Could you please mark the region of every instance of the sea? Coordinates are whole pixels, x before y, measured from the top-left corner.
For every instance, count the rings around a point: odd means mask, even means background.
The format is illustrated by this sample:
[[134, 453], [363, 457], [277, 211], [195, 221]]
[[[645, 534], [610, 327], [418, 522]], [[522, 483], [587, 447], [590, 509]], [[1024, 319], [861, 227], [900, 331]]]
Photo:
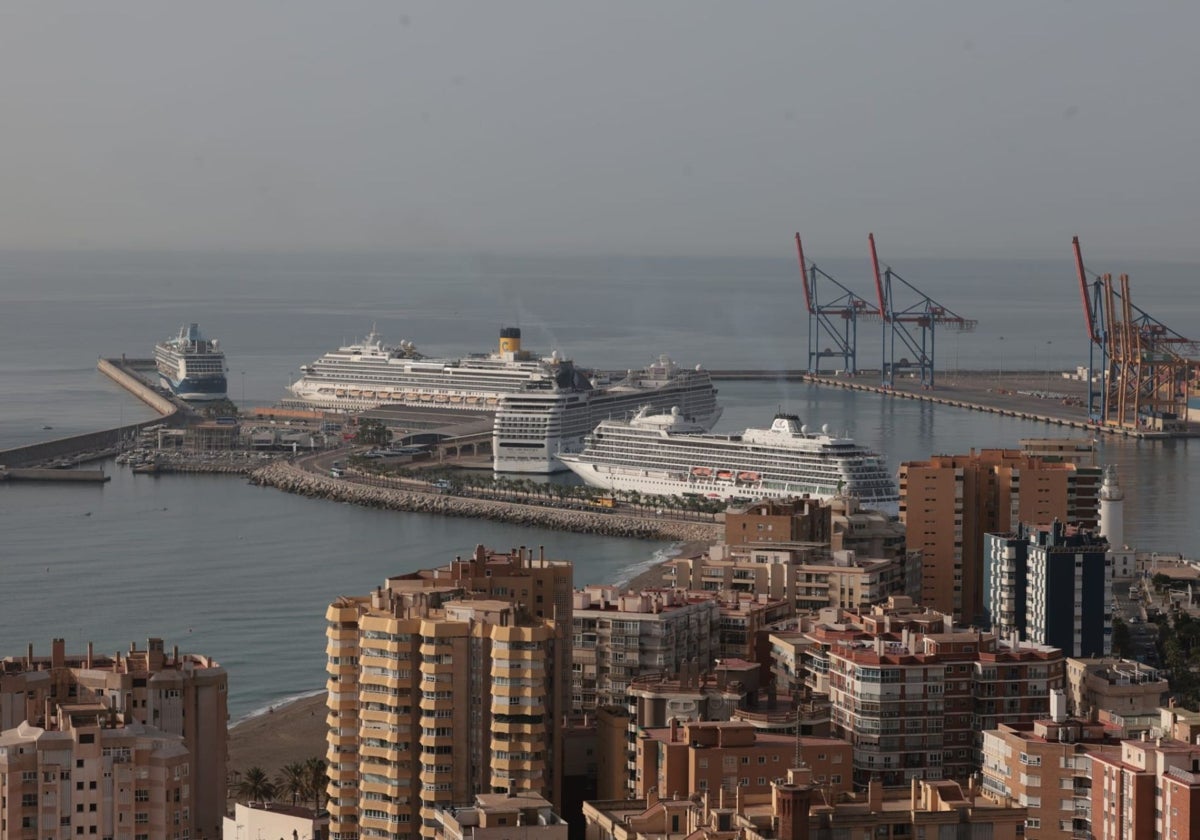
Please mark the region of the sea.
[[[795, 264], [786, 248], [776, 257], [726, 259], [398, 254], [0, 253], [0, 449], [151, 417], [148, 409], [95, 370], [99, 356], [150, 357], [154, 344], [194, 321], [228, 353], [230, 398], [249, 407], [278, 403], [301, 365], [374, 329], [390, 342], [409, 339], [426, 355], [451, 357], [492, 350], [502, 326], [520, 326], [526, 348], [607, 370], [641, 367], [661, 355], [711, 368], [806, 368], [809, 325]], [[102, 486], [0, 484], [0, 655], [21, 655], [29, 643], [45, 654], [54, 638], [112, 653], [153, 638], [216, 658], [230, 673], [230, 717], [239, 720], [324, 685], [324, 608], [338, 595], [364, 593], [391, 575], [445, 563], [481, 544], [496, 549], [545, 546], [547, 556], [575, 561], [577, 584], [623, 582], [668, 554], [671, 545], [363, 508], [294, 496], [225, 476], [135, 476], [111, 462], [104, 465], [114, 480]], [[1047, 370], [1046, 381], [1087, 361], [1088, 349], [1077, 281], [1069, 253], [1060, 261], [911, 260], [893, 268], [941, 304], [980, 323], [972, 334], [937, 333], [939, 370]], [[731, 432], [768, 423], [782, 409], [878, 449], [890, 463], [986, 447], [1014, 447], [1022, 437], [1067, 436], [1070, 431], [1022, 420], [803, 384], [720, 382], [724, 413], [717, 430]], [[1117, 464], [1127, 495], [1125, 521], [1130, 544], [1151, 551], [1198, 556], [1200, 441], [1146, 442], [1100, 438], [1097, 461]], [[1184, 334], [1200, 332], [1195, 265], [1148, 263], [1102, 269], [1132, 273], [1134, 302]], [[820, 267], [866, 297], [871, 289], [866, 260], [830, 260]], [[878, 367], [882, 329], [860, 324], [859, 367]]]

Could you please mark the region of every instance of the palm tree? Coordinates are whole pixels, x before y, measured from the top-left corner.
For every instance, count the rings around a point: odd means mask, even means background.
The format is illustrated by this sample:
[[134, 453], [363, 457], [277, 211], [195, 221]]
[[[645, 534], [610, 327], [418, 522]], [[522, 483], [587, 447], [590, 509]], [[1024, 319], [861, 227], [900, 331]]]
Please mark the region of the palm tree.
[[238, 786], [238, 794], [253, 802], [264, 802], [274, 798], [277, 790], [264, 769], [256, 765], [247, 770]]
[[303, 766], [307, 777], [307, 784], [308, 792], [312, 795], [314, 803], [314, 809], [319, 811], [322, 796], [326, 791], [328, 783], [327, 765], [326, 760], [318, 756], [313, 756], [306, 760]]
[[277, 795], [290, 796], [294, 806], [300, 797], [307, 794], [307, 783], [308, 775], [305, 765], [300, 762], [291, 762], [283, 767], [276, 779], [275, 785]]

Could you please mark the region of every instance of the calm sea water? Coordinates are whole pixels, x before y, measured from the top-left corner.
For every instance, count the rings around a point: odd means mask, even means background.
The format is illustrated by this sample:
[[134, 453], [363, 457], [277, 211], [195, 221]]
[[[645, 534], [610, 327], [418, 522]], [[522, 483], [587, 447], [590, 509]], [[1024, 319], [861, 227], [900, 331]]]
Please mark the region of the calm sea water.
[[[714, 367], [805, 367], [806, 323], [793, 264], [787, 260], [742, 260], [163, 255], [0, 254], [0, 448], [150, 416], [147, 410], [94, 370], [100, 355], [149, 356], [154, 344], [191, 320], [222, 341], [229, 357], [231, 398], [253, 404], [275, 403], [300, 365], [376, 326], [388, 341], [410, 338], [429, 355], [491, 350], [501, 325], [521, 325], [525, 346], [605, 368], [639, 367], [663, 351], [682, 363]], [[323, 684], [323, 608], [338, 594], [365, 592], [391, 574], [445, 562], [481, 543], [494, 547], [546, 545], [548, 555], [577, 561], [577, 582], [606, 582], [628, 577], [666, 546], [359, 508], [290, 496], [225, 477], [137, 477], [110, 465], [115, 480], [103, 487], [0, 486], [0, 653], [19, 653], [30, 640], [43, 651], [57, 635], [79, 650], [89, 639], [110, 652], [153, 636], [215, 656], [231, 671], [231, 712], [236, 717]], [[1060, 264], [1012, 262], [924, 262], [895, 267], [945, 304], [981, 323], [974, 335], [938, 337], [941, 367], [1072, 367], [1087, 360], [1077, 290], [1068, 258]], [[803, 385], [724, 383], [722, 430], [765, 424], [779, 407], [851, 435], [883, 452], [891, 463], [974, 447], [1014, 446], [1020, 437], [1062, 434], [1040, 424]], [[1200, 512], [1192, 477], [1200, 467], [1200, 443], [1102, 441], [1100, 461], [1118, 463], [1128, 492], [1126, 524], [1132, 542], [1148, 549], [1200, 553], [1193, 526]], [[1200, 317], [1200, 296], [1190, 295], [1193, 266], [1114, 266], [1133, 272], [1135, 300], [1186, 334]], [[866, 261], [834, 261], [821, 266], [865, 295]], [[879, 339], [868, 328], [860, 341], [860, 365], [877, 364]]]

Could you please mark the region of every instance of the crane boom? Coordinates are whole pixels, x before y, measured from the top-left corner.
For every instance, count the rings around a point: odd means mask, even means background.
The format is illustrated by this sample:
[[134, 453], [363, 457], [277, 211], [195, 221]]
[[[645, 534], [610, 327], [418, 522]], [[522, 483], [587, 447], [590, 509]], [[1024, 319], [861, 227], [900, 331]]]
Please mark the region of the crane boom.
[[875, 280], [879, 312], [884, 323], [889, 323], [891, 318], [891, 314], [888, 307], [885, 303], [882, 280], [873, 233], [869, 233], [868, 237]]
[[1098, 343], [1100, 338], [1096, 329], [1095, 318], [1091, 306], [1088, 293], [1088, 286], [1084, 264], [1082, 258], [1079, 237], [1075, 236], [1072, 241], [1076, 267], [1085, 317], [1088, 335], [1092, 342]]
[[808, 275], [800, 233], [796, 232], [795, 238], [803, 287], [804, 296], [807, 309], [810, 315], [815, 314], [814, 304], [811, 293]]

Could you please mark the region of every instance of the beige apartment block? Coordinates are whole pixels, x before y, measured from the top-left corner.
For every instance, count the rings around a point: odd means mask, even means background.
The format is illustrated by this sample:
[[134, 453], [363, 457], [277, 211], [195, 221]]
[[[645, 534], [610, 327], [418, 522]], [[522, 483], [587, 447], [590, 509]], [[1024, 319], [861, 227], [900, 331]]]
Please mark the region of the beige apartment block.
[[781, 544], [753, 547], [746, 553], [732, 553], [727, 545], [715, 545], [703, 556], [676, 558], [666, 564], [665, 579], [670, 585], [695, 591], [732, 592], [766, 596], [774, 600], [788, 600], [799, 612], [812, 612], [827, 607], [860, 609], [894, 595], [919, 595], [921, 569], [920, 554], [902, 554], [898, 557], [870, 558], [848, 549], [831, 551], [797, 544]]
[[1157, 669], [1133, 660], [1110, 658], [1068, 658], [1066, 662], [1066, 684], [1068, 707], [1072, 714], [1082, 717], [1090, 717], [1101, 710], [1125, 717], [1134, 717], [1156, 714], [1166, 701], [1170, 688], [1165, 674]]
[[1070, 840], [1090, 834], [1092, 796], [1091, 757], [1099, 755], [1118, 756], [1120, 751], [1123, 730], [1112, 725], [1067, 717], [1065, 699], [1060, 692], [1051, 697], [1052, 717], [1023, 724], [1005, 724], [983, 733], [982, 787], [985, 794], [1001, 802], [1007, 797], [1028, 810], [1025, 836], [1031, 840]]
[[732, 509], [726, 513], [725, 543], [734, 554], [745, 554], [754, 549], [777, 544], [818, 547], [833, 551], [852, 550], [865, 557], [896, 558], [905, 553], [905, 529], [883, 512], [861, 508], [857, 498], [841, 497], [826, 501], [807, 498], [780, 500], [764, 500], [740, 509]]
[[661, 797], [655, 790], [640, 799], [589, 802], [584, 807], [587, 840], [807, 840], [876, 838], [906, 840], [970, 837], [994, 840], [1015, 840], [1023, 836], [1026, 810], [982, 796], [977, 788], [949, 781], [929, 782], [914, 780], [911, 787], [887, 790], [877, 784], [858, 795], [828, 796], [813, 780], [812, 768], [794, 768], [771, 782], [769, 793], [726, 796], [702, 795]]
[[665, 797], [723, 792], [729, 802], [736, 796], [770, 793], [770, 784], [798, 760], [813, 771], [813, 781], [827, 796], [836, 797], [851, 791], [852, 745], [840, 739], [765, 733], [756, 730], [751, 724], [737, 721], [680, 723], [673, 720], [669, 727], [641, 730], [638, 737], [634, 795], [641, 798], [653, 788]]
[[922, 589], [919, 602], [954, 617], [957, 622], [974, 622], [984, 615], [984, 534], [1013, 532], [1022, 524], [1048, 527], [1054, 520], [1091, 527], [1096, 525], [1100, 471], [1063, 460], [1043, 460], [1015, 450], [985, 449], [964, 455], [937, 455], [926, 461], [905, 462], [900, 467], [900, 519], [906, 530], [906, 546], [922, 553]]
[[574, 592], [572, 669], [571, 673], [572, 707], [576, 713], [611, 704], [626, 705], [629, 685], [635, 678], [648, 673], [677, 672], [684, 663], [695, 663], [707, 669], [720, 651], [720, 603], [712, 595], [669, 589], [624, 592], [612, 586], [590, 585]]
[[277, 803], [256, 803], [244, 804], [239, 802], [235, 804], [234, 814], [224, 817], [222, 840], [250, 840], [254, 838], [307, 838], [311, 840], [328, 840], [329, 814], [304, 807]]
[[[164, 811], [168, 835], [189, 833], [191, 839], [219, 836], [225, 808], [227, 741], [227, 674], [211, 657], [166, 650], [162, 639], [151, 637], [145, 650], [131, 645], [129, 651], [106, 655], [95, 653], [91, 644], [85, 654], [67, 654], [63, 639], [52, 640], [50, 656], [35, 656], [32, 644], [24, 656], [0, 659], [0, 730], [20, 743], [6, 752], [10, 761], [42, 760], [41, 751], [50, 750], [44, 760], [63, 765], [68, 777], [54, 780], [55, 791], [33, 790], [40, 802], [54, 795], [68, 812], [59, 816], [52, 828], [43, 818], [37, 837], [66, 836], [68, 826], [83, 827], [85, 836], [95, 828], [99, 834], [136, 840], [136, 827], [152, 817], [148, 808], [133, 810], [133, 831], [101, 832], [102, 822], [116, 811], [117, 799], [102, 806], [102, 789], [119, 798], [121, 790], [117, 780], [127, 780], [133, 769], [113, 765], [144, 761], [170, 764], [169, 779], [161, 779], [172, 790], [170, 804]], [[36, 811], [6, 820], [10, 831], [30, 818], [38, 822]], [[26, 793], [6, 799], [7, 808], [21, 802]], [[49, 784], [48, 769], [39, 776], [38, 784]], [[134, 792], [150, 789], [139, 784], [129, 788]]]
[[554, 618], [565, 612], [556, 581], [565, 576], [569, 594], [570, 564], [537, 558], [523, 549], [501, 556], [479, 547], [471, 559], [440, 570], [392, 578], [368, 596], [338, 598], [327, 610], [329, 811], [332, 840], [360, 837], [400, 838], [433, 837], [436, 812], [473, 802], [478, 794], [534, 793], [553, 802], [561, 798], [562, 740], [570, 601], [565, 598], [566, 625]]
[[1140, 840], [1144, 838], [1169, 838], [1173, 840], [1200, 837], [1200, 746], [1193, 742], [1144, 735], [1140, 740], [1123, 740], [1119, 752], [1091, 755], [1091, 781], [1090, 836], [1099, 839]]
[[479, 794], [472, 805], [437, 811], [433, 819], [435, 840], [568, 840], [568, 826], [554, 811], [550, 803], [539, 795], [525, 792], [504, 794]]

